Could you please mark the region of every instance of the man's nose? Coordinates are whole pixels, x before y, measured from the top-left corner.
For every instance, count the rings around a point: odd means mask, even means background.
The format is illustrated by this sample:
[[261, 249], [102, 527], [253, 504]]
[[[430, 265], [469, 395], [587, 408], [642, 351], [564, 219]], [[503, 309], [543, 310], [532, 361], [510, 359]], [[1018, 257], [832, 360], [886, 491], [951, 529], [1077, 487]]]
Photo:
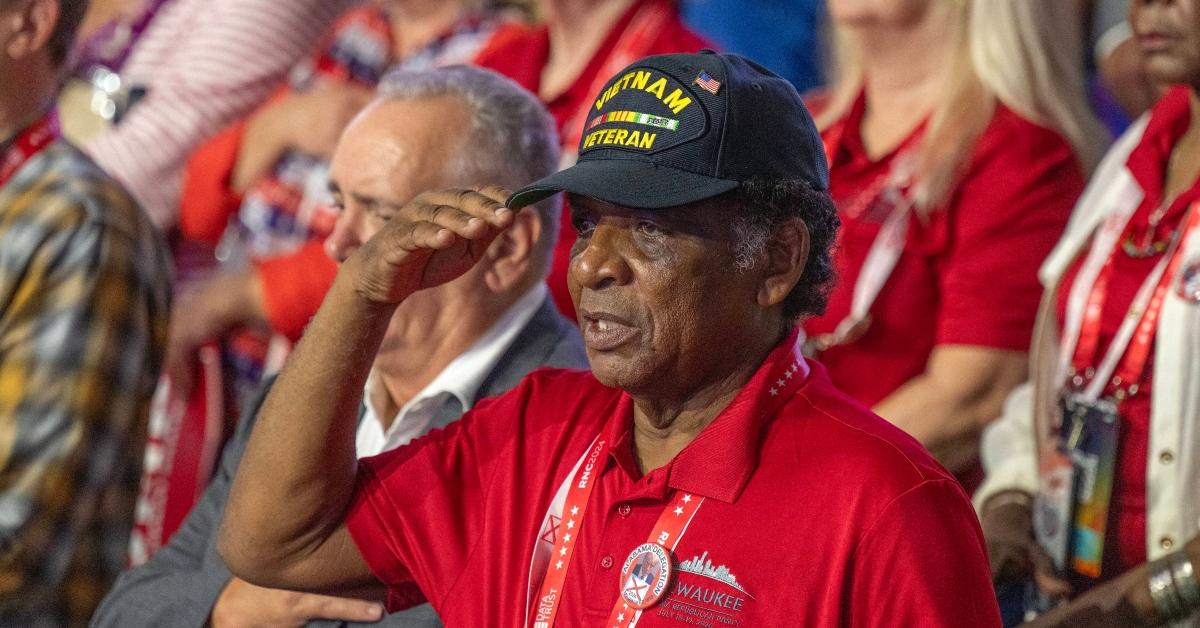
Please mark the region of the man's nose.
[[631, 273], [626, 254], [629, 247], [627, 231], [613, 226], [599, 225], [593, 231], [586, 243], [581, 243], [582, 247], [571, 260], [570, 272], [581, 287], [598, 290], [614, 285], [624, 285], [630, 281]]
[[360, 220], [355, 211], [348, 208], [342, 211], [337, 220], [332, 231], [325, 241], [325, 248], [327, 255], [337, 262], [343, 262], [362, 245], [362, 239], [360, 235]]

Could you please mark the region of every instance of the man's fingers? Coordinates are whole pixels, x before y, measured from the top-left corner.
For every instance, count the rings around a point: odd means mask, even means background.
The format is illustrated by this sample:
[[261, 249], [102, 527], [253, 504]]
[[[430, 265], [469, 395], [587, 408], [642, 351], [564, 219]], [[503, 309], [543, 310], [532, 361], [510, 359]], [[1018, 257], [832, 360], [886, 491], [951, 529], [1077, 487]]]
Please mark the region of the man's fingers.
[[383, 609], [380, 604], [352, 598], [346, 598], [303, 593], [297, 601], [296, 607], [308, 620], [326, 619], [344, 621], [371, 622], [377, 621], [383, 617]]
[[449, 230], [466, 239], [474, 239], [482, 236], [487, 232], [488, 222], [484, 219], [461, 210], [451, 205], [422, 205], [418, 212], [417, 220], [432, 223]]
[[483, 195], [503, 205], [512, 194], [511, 190], [495, 185], [486, 185], [484, 186], [478, 186], [473, 189]]
[[[447, 206], [467, 216], [480, 218], [492, 226], [502, 228], [509, 226], [513, 218], [513, 212], [503, 205], [503, 198], [495, 198], [472, 189], [447, 189], [424, 194], [421, 198], [422, 203], [414, 204], [415, 215], [410, 218], [429, 220], [428, 215], [438, 206]], [[493, 192], [496, 197], [500, 195]]]

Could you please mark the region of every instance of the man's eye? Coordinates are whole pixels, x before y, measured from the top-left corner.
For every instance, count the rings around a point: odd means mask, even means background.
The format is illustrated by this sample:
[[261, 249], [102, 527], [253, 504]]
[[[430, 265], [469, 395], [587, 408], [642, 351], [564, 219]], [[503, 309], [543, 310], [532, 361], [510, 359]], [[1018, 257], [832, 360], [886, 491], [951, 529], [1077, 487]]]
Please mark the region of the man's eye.
[[372, 219], [382, 223], [388, 222], [396, 213], [395, 211], [377, 206], [371, 206], [366, 211], [367, 215]]
[[574, 227], [577, 237], [585, 237], [589, 236], [595, 228], [595, 221], [584, 219], [574, 221]]
[[655, 237], [661, 236], [663, 233], [659, 226], [651, 222], [645, 221], [638, 222], [637, 228], [639, 232], [645, 235]]

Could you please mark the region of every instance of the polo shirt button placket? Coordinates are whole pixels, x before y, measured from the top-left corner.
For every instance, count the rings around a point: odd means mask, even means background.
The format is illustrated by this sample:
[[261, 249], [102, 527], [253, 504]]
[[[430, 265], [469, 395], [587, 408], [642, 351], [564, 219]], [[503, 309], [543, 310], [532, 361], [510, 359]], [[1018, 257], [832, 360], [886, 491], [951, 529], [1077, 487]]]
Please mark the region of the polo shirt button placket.
[[623, 518], [628, 518], [631, 512], [631, 506], [627, 503], [623, 503], [619, 505], [617, 510], [619, 515]]
[[614, 560], [611, 555], [605, 555], [600, 562], [600, 566], [604, 569], [609, 569], [614, 565]]

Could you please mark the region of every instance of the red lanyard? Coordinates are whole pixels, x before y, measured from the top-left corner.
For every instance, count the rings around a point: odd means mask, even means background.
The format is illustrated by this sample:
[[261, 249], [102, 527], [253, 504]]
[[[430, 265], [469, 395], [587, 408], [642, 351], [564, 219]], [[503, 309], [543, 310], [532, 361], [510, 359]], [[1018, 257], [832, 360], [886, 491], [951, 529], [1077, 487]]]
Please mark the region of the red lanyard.
[[[650, 1], [642, 4], [621, 36], [595, 77], [591, 86], [587, 92], [589, 96], [599, 94], [603, 87], [620, 71], [638, 59], [645, 56], [650, 47], [666, 26], [672, 10], [668, 2], [662, 1]], [[581, 104], [578, 111], [564, 124], [560, 138], [564, 149], [564, 156], [576, 154], [591, 107], [593, 103], [589, 100]]]
[[[625, 627], [632, 625], [644, 600], [655, 601], [663, 595], [670, 579], [671, 562], [669, 552], [674, 550], [703, 501], [703, 497], [681, 494], [661, 514], [646, 543], [636, 549], [626, 561], [622, 571], [622, 594], [614, 605], [610, 625]], [[608, 440], [597, 439], [587, 451], [573, 474], [563, 507], [549, 564], [532, 614], [534, 628], [549, 628], [554, 626], [561, 603], [566, 576], [572, 560], [584, 517], [604, 459], [610, 448]], [[645, 561], [646, 566], [633, 564], [638, 559]]]
[[[906, 147], [920, 135], [915, 133], [901, 145], [899, 153], [890, 160], [886, 171], [879, 173], [870, 184], [849, 200], [839, 203], [839, 214], [855, 219], [880, 198], [890, 203], [891, 208], [862, 263], [859, 274], [853, 288], [850, 311], [831, 332], [814, 336], [809, 341], [809, 346], [817, 352], [850, 342], [861, 336], [869, 323], [871, 310], [894, 270], [906, 243], [910, 212], [915, 203], [912, 193], [912, 162], [915, 154]], [[846, 132], [847, 124], [845, 118], [828, 129], [822, 137], [828, 163], [832, 164]], [[839, 246], [843, 230], [838, 231]]]
[[[596, 437], [559, 488], [544, 518], [531, 560], [529, 589], [531, 594], [537, 590], [537, 598], [530, 598], [529, 615], [525, 625], [534, 628], [553, 628], [561, 604], [565, 582], [590, 499], [611, 444], [604, 437]], [[646, 543], [635, 548], [626, 561], [621, 572], [620, 594], [614, 604], [610, 625], [628, 628], [635, 625], [643, 609], [651, 606], [666, 593], [672, 570], [671, 552], [675, 549], [704, 500], [691, 494], [677, 492], [671, 502], [661, 514]], [[759, 411], [767, 415], [777, 412], [792, 396], [807, 378], [808, 368], [803, 358], [798, 333], [794, 331], [791, 341], [767, 358], [773, 362], [767, 381], [761, 384], [766, 400]], [[552, 543], [552, 551], [543, 552], [543, 541]], [[535, 589], [535, 581], [540, 577], [540, 586]]]
[[705, 498], [683, 493], [677, 495], [672, 504], [663, 511], [651, 532], [647, 542], [635, 549], [623, 564], [619, 595], [610, 614], [608, 625], [620, 628], [628, 628], [636, 624], [644, 609], [652, 605], [665, 594], [671, 580], [672, 554]]
[[[1132, 303], [1126, 318], [1097, 369], [1089, 374], [1093, 379], [1087, 390], [1089, 395], [1098, 397], [1112, 376], [1111, 383], [1118, 388], [1119, 399], [1137, 393], [1137, 385], [1146, 367], [1167, 291], [1183, 260], [1182, 250], [1188, 237], [1200, 224], [1200, 202], [1189, 207], [1181, 228], [1160, 262], [1143, 283]], [[1076, 373], [1081, 373], [1095, 365], [1101, 331], [1101, 320], [1111, 278], [1114, 271], [1114, 261], [1119, 249], [1119, 244], [1109, 255], [1089, 291], [1084, 309], [1077, 343], [1072, 356], [1072, 365]], [[1083, 383], [1083, 378], [1076, 374], [1075, 383], [1077, 387]]]
[[20, 133], [12, 142], [10, 146], [0, 154], [0, 186], [5, 185], [16, 173], [22, 166], [48, 146], [58, 139], [60, 132], [57, 111], [53, 109], [33, 124]]
[[553, 550], [549, 557], [551, 563], [547, 568], [532, 614], [534, 628], [549, 628], [553, 626], [560, 608], [565, 580], [585, 513], [605, 456], [610, 448], [607, 440], [597, 439], [585, 454], [573, 474], [560, 517], [550, 516], [559, 520], [550, 533], [555, 535]]

